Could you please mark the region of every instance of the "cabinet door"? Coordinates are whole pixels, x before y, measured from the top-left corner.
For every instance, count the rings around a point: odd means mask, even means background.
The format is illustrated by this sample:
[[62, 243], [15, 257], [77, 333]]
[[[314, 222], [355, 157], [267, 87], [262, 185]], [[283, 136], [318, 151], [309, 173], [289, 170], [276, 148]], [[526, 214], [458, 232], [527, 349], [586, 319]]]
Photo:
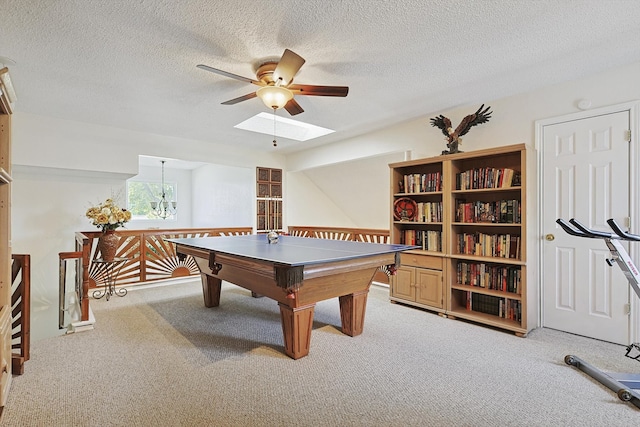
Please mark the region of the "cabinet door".
[[443, 287], [442, 272], [437, 270], [433, 270], [417, 268], [415, 272], [416, 278], [416, 302], [433, 307], [440, 308], [444, 308], [443, 297]]
[[414, 283], [415, 268], [411, 267], [402, 266], [397, 269], [396, 273], [393, 277], [391, 288], [391, 296], [408, 300], [415, 301], [416, 290]]

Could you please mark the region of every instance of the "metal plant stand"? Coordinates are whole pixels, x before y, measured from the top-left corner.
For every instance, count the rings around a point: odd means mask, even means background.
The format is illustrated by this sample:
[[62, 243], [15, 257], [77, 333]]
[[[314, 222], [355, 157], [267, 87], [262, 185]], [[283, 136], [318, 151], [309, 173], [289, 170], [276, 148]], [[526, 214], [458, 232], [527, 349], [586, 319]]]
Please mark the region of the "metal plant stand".
[[92, 295], [94, 299], [101, 299], [103, 296], [108, 301], [113, 294], [123, 298], [127, 293], [127, 289], [123, 288], [116, 288], [115, 285], [118, 275], [125, 264], [128, 260], [128, 258], [116, 258], [112, 261], [107, 261], [100, 258], [92, 261], [98, 265], [97, 273], [100, 280], [103, 284], [102, 289], [95, 290]]

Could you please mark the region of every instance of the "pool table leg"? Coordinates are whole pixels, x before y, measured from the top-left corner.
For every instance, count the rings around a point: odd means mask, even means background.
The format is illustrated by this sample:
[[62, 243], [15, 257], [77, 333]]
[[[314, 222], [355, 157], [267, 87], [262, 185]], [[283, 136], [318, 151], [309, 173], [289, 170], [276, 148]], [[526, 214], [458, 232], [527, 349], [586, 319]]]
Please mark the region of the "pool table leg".
[[341, 319], [342, 325], [342, 332], [350, 336], [355, 336], [360, 335], [363, 331], [367, 299], [369, 288], [365, 289], [365, 290], [342, 296], [339, 297]]
[[293, 308], [279, 302], [284, 340], [284, 349], [286, 354], [295, 360], [308, 355], [309, 351], [314, 312], [315, 303], [301, 307]]
[[221, 280], [217, 278], [207, 274], [201, 274], [203, 291], [204, 303], [206, 307], [215, 307], [219, 306], [221, 289]]

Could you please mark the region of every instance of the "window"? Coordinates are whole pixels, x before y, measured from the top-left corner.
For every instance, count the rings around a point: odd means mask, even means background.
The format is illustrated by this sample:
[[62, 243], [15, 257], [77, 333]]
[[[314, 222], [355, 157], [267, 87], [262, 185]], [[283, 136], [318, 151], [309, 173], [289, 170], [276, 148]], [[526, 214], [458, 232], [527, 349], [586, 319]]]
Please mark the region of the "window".
[[[152, 220], [163, 219], [152, 211], [151, 202], [159, 202], [161, 198], [162, 192], [161, 183], [156, 182], [138, 181], [129, 180], [127, 183], [127, 208], [131, 211], [133, 220]], [[164, 190], [166, 199], [171, 207], [171, 201], [177, 202], [177, 187], [176, 183], [169, 182], [165, 182], [165, 186]], [[164, 219], [168, 219], [172, 220], [176, 219], [174, 214], [168, 211], [168, 216]]]
[[282, 214], [283, 210], [282, 187], [282, 169], [273, 169], [258, 167], [256, 171], [257, 181], [256, 193], [257, 195], [257, 231], [275, 230], [280, 231], [282, 228]]

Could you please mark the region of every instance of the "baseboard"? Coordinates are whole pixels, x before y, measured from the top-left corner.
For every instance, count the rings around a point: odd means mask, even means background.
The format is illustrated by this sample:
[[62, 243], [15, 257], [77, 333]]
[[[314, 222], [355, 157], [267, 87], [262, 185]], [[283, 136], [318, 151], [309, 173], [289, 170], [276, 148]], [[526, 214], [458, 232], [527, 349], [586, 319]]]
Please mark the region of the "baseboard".
[[81, 332], [92, 330], [94, 329], [95, 319], [93, 312], [89, 306], [89, 319], [85, 321], [79, 320], [71, 321], [67, 328], [66, 334], [76, 333]]

